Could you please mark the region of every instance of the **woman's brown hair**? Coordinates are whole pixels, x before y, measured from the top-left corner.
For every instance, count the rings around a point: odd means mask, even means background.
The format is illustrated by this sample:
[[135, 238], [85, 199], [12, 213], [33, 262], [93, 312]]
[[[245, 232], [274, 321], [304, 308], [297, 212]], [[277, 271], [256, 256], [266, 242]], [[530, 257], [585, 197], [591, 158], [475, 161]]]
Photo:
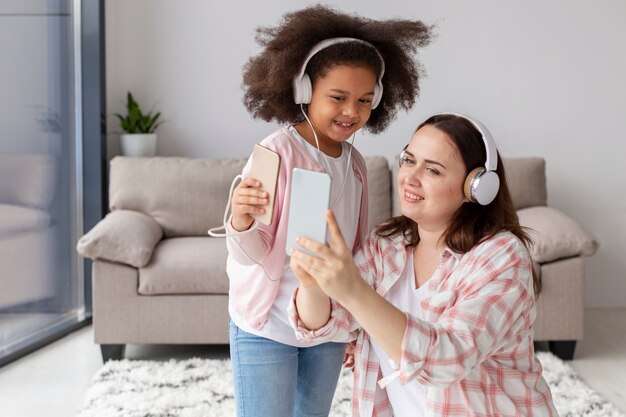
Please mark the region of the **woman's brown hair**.
[[[494, 200], [485, 206], [471, 202], [465, 202], [454, 214], [443, 237], [446, 245], [456, 252], [463, 253], [467, 252], [480, 242], [493, 236], [502, 231], [509, 231], [521, 240], [526, 247], [530, 248], [532, 241], [529, 235], [519, 223], [518, 217], [511, 198], [502, 161], [498, 153], [498, 166], [496, 170], [500, 180], [500, 187]], [[485, 165], [486, 157], [485, 147], [481, 134], [470, 121], [463, 117], [450, 114], [443, 114], [430, 117], [418, 127], [416, 131], [427, 125], [433, 126], [442, 131], [451, 139], [458, 149], [466, 168], [466, 174], [477, 168]], [[420, 239], [416, 222], [402, 215], [390, 219], [377, 229], [377, 235], [383, 237], [390, 237], [402, 233], [411, 247], [417, 245]], [[533, 284], [536, 296], [541, 291], [541, 283], [539, 277], [533, 272]]]
[[[303, 62], [314, 45], [323, 40], [336, 37], [348, 37], [360, 39], [373, 45], [383, 58], [385, 65], [382, 99], [378, 107], [372, 111], [365, 128], [374, 133], [382, 132], [395, 116], [399, 108], [410, 110], [419, 94], [419, 81], [423, 74], [422, 66], [413, 58], [418, 48], [428, 45], [432, 36], [432, 28], [417, 20], [374, 20], [340, 12], [326, 6], [316, 5], [298, 11], [287, 13], [277, 27], [261, 27], [257, 29], [256, 40], [263, 49], [260, 54], [251, 58], [244, 67], [242, 87], [244, 91], [243, 103], [254, 118], [282, 123], [298, 123], [304, 120], [300, 107], [293, 99], [292, 79], [299, 73]], [[334, 45], [321, 51], [313, 57], [307, 66], [307, 72], [313, 84], [330, 69], [338, 65], [365, 66], [380, 74], [380, 59], [373, 49], [358, 42], [347, 42]]]

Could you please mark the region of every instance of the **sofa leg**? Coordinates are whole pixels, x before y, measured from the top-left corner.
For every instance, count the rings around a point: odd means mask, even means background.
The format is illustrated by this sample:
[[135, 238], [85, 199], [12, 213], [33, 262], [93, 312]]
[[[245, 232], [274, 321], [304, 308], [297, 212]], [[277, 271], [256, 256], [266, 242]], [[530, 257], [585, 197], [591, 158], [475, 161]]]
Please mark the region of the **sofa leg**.
[[124, 356], [125, 344], [102, 344], [100, 345], [103, 361], [103, 362], [107, 362], [109, 360], [121, 360]]
[[576, 340], [561, 340], [557, 341], [549, 341], [549, 349], [551, 353], [564, 360], [572, 360], [574, 356], [574, 353], [576, 345]]

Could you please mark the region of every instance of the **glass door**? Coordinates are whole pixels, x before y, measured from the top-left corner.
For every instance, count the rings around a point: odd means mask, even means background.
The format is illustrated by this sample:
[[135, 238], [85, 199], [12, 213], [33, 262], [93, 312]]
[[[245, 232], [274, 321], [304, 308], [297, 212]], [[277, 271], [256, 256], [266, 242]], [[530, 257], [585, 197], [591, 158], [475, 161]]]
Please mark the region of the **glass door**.
[[90, 316], [85, 307], [84, 270], [75, 250], [76, 241], [83, 228], [82, 163], [81, 65], [80, 30], [80, 1], [48, 0], [3, 0], [0, 7], [0, 365], [20, 353], [38, 346], [79, 326]]

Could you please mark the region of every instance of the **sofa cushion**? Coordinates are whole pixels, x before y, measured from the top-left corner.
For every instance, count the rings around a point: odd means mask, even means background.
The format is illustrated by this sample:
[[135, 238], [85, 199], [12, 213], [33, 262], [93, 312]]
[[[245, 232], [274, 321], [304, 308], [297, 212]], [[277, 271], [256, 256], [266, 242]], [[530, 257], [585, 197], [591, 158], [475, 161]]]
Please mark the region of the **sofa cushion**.
[[204, 159], [173, 157], [160, 157], [142, 158], [117, 156], [110, 161], [110, 182], [109, 191], [110, 207], [112, 211], [122, 209], [139, 211], [155, 219], [161, 226], [166, 237], [181, 236], [206, 236], [208, 228], [222, 225], [224, 213], [232, 180], [241, 173], [246, 159]]
[[172, 294], [228, 294], [229, 284], [226, 268], [227, 250], [224, 238], [196, 237], [176, 237], [162, 240], [155, 249], [153, 257], [150, 263], [139, 270], [139, 293], [145, 295]]
[[2, 237], [16, 233], [19, 233], [38, 230], [48, 226], [51, 221], [49, 214], [44, 211], [31, 208], [5, 204], [0, 204], [0, 237]]
[[503, 158], [503, 162], [508, 186], [515, 209], [519, 209], [536, 206], [547, 206], [547, 193], [545, 167], [545, 159], [537, 157], [520, 157], [518, 158]]
[[387, 159], [381, 156], [365, 157], [367, 169], [368, 189], [368, 205], [369, 219], [368, 226], [370, 231], [376, 225], [381, 223], [389, 218], [391, 214], [391, 177], [388, 164]]
[[530, 251], [534, 262], [544, 263], [563, 258], [584, 255], [593, 255], [599, 245], [593, 235], [586, 231], [574, 220], [558, 210], [548, 207], [539, 206], [518, 210], [518, 214], [521, 225], [530, 229], [529, 233], [533, 241], [533, 246]]
[[78, 240], [77, 251], [83, 256], [93, 259], [101, 259], [130, 265], [136, 267], [140, 267], [147, 264], [157, 243], [162, 237], [161, 227], [151, 218], [139, 212], [124, 210], [118, 210], [110, 213], [87, 233]]

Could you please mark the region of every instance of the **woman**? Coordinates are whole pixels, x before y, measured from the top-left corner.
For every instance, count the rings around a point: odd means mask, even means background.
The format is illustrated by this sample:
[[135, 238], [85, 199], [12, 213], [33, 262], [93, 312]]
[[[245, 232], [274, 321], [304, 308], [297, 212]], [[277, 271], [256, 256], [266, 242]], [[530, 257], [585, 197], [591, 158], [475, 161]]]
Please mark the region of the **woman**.
[[539, 281], [534, 277], [528, 249], [529, 238], [520, 226], [512, 204], [501, 162], [489, 133], [480, 123], [456, 114], [434, 115], [420, 125], [401, 155], [397, 182], [402, 215], [391, 219], [376, 228], [353, 259], [332, 214], [327, 216], [332, 243], [329, 247], [302, 237], [298, 243], [316, 256], [296, 250], [292, 253], [291, 265], [300, 282], [290, 307], [290, 318], [300, 340], [324, 340], [345, 332], [356, 336], [353, 414], [360, 416], [450, 416], [557, 416], [550, 391], [541, 374], [542, 368], [534, 353], [531, 326], [536, 316], [535, 295], [539, 289]]

